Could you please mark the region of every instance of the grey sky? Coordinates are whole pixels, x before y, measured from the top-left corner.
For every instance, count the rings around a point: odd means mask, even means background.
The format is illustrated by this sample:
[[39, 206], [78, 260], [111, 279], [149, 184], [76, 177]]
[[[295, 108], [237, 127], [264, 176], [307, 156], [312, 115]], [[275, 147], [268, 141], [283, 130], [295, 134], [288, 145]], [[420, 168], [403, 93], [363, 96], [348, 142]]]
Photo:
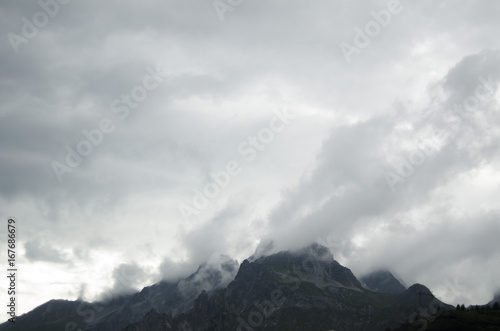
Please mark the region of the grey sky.
[[[193, 271], [204, 261], [217, 261], [222, 253], [241, 261], [252, 254], [259, 244], [274, 240], [276, 249], [296, 248], [316, 240], [330, 247], [336, 259], [359, 276], [381, 266], [392, 269], [409, 284], [419, 282], [428, 286], [443, 302], [468, 304], [488, 302], [498, 286], [500, 249], [495, 243], [500, 229], [499, 191], [500, 97], [500, 53], [498, 41], [500, 3], [496, 1], [360, 1], [244, 1], [219, 16], [211, 1], [68, 1], [48, 8], [49, 17], [38, 3], [8, 0], [0, 4], [0, 26], [3, 36], [0, 46], [0, 218], [14, 216], [18, 219], [21, 314], [52, 298], [93, 300], [104, 292], [137, 289], [164, 278], [175, 278]], [[364, 30], [382, 10], [389, 12], [390, 5], [398, 8], [363, 47], [356, 47], [356, 27]], [[198, 196], [232, 161], [239, 170], [213, 198]], [[67, 163], [68, 150], [87, 151], [92, 149], [75, 168]], [[178, 206], [195, 207], [192, 200], [209, 203], [187, 218]], [[359, 49], [346, 58], [340, 46], [343, 42]], [[123, 270], [135, 276], [122, 283], [116, 282]], [[35, 32], [24, 26], [44, 18]], [[68, 169], [58, 177], [54, 161]], [[94, 145], [82, 131], [94, 137]]]

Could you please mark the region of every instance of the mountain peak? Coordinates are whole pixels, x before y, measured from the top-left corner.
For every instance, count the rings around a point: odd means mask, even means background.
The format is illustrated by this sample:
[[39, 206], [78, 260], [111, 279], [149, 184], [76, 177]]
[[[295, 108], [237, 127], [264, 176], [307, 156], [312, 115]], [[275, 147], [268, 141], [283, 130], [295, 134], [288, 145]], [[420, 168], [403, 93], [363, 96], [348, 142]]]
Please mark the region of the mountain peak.
[[291, 253], [296, 253], [309, 256], [321, 261], [330, 262], [334, 261], [333, 255], [329, 249], [330, 248], [328, 248], [317, 243], [314, 243], [301, 249], [293, 252]]
[[500, 303], [500, 293], [498, 290], [494, 295], [493, 300], [492, 300], [486, 305], [491, 306], [493, 306], [495, 302], [496, 302]]
[[279, 273], [284, 273], [293, 278], [299, 278], [303, 281], [307, 281], [313, 283], [317, 286], [322, 287], [329, 285], [361, 289], [362, 285], [349, 269], [339, 264], [333, 257], [329, 249], [317, 243], [314, 243], [298, 250], [290, 251], [283, 251], [258, 258], [253, 262], [249, 262], [248, 266], [244, 262], [240, 268], [240, 273], [245, 270], [251, 268], [250, 265], [262, 265]]
[[319, 260], [333, 261], [333, 255], [328, 248], [317, 243], [313, 243], [307, 246], [295, 250], [291, 250], [276, 252], [272, 252], [275, 248], [273, 241], [260, 243], [253, 254], [248, 258], [249, 262], [252, 262], [263, 257], [273, 255], [279, 253], [289, 253], [295, 255], [304, 255], [312, 257]]
[[370, 290], [383, 293], [398, 294], [405, 292], [406, 288], [390, 271], [383, 269], [376, 271], [371, 273], [360, 278], [360, 281]]
[[255, 250], [255, 252], [247, 259], [251, 262], [252, 262], [259, 258], [270, 254], [272, 251], [274, 247], [274, 243], [271, 239], [271, 241], [261, 241]]
[[500, 291], [497, 291], [494, 295], [494, 301], [498, 301], [500, 304]]
[[432, 295], [432, 292], [425, 286], [421, 284], [417, 283], [416, 283], [412, 285], [407, 289], [408, 293], [418, 293], [427, 295], [430, 294]]

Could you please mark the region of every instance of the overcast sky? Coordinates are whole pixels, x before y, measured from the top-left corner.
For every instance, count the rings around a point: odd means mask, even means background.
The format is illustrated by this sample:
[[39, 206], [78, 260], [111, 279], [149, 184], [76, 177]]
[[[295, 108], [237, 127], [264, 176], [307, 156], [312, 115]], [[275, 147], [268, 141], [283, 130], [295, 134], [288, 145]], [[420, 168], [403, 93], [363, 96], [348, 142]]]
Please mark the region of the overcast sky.
[[21, 1], [9, 0], [0, 3], [0, 25], [3, 37], [0, 48], [0, 216], [3, 220], [1, 251], [6, 251], [6, 220], [13, 216], [17, 220], [19, 277], [19, 313], [24, 313], [52, 298], [93, 300], [106, 291], [139, 289], [165, 278], [170, 279], [192, 272], [204, 261], [218, 261], [221, 253], [243, 262], [260, 244], [273, 240], [276, 250], [296, 248], [315, 241], [330, 247], [335, 258], [358, 276], [380, 267], [390, 268], [409, 285], [418, 282], [427, 285], [440, 299], [448, 303], [483, 304], [491, 300], [500, 278], [500, 185], [500, 96], [499, 1], [299, 1], [200, 0], [122, 1]]

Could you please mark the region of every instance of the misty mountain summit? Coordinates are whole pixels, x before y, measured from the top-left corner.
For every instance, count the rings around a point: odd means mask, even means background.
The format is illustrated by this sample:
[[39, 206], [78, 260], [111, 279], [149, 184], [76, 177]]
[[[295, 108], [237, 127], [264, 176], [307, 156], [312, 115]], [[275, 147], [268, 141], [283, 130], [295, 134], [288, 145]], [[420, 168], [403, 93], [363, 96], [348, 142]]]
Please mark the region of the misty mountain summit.
[[255, 256], [250, 260], [246, 259], [239, 265], [228, 257], [220, 260], [220, 265], [203, 264], [192, 275], [177, 281], [165, 281], [146, 287], [142, 291], [105, 302], [90, 303], [82, 301], [52, 300], [17, 318], [16, 324], [5, 323], [0, 326], [0, 330], [122, 330], [130, 331], [155, 330], [163, 331], [178, 330], [345, 330], [384, 330], [427, 317], [442, 311], [455, 309], [435, 298], [429, 289], [418, 283], [406, 289], [389, 271], [380, 271], [363, 277], [361, 281], [347, 268], [335, 261], [329, 249], [318, 244], [314, 244], [295, 251], [282, 251], [274, 254]]
[[360, 278], [361, 282], [370, 290], [383, 293], [400, 294], [404, 292], [406, 288], [399, 280], [394, 277], [390, 271], [386, 270], [380, 270], [375, 272], [371, 273]]

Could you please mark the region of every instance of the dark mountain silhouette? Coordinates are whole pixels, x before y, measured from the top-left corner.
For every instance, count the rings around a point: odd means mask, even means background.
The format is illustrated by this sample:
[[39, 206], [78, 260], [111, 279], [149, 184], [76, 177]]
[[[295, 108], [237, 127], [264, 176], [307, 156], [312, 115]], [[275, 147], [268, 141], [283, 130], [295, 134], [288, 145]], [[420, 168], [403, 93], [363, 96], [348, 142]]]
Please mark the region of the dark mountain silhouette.
[[360, 278], [360, 281], [369, 289], [373, 291], [384, 293], [399, 294], [403, 293], [407, 289], [404, 285], [392, 275], [392, 273], [386, 270], [381, 270], [371, 273]]
[[104, 301], [91, 303], [79, 300], [75, 301], [57, 300], [52, 300], [17, 318], [15, 324], [7, 323], [0, 325], [0, 330], [29, 330], [65, 330], [66, 325], [71, 330], [75, 331], [79, 329], [86, 330], [121, 330], [129, 324], [141, 320], [151, 309], [176, 315], [190, 311], [196, 299], [203, 289], [212, 291], [218, 288], [224, 287], [233, 279], [238, 269], [238, 261], [222, 256], [219, 265], [201, 265], [196, 272], [184, 279], [174, 282], [162, 281], [151, 286], [146, 287], [138, 293], [116, 297]]
[[[89, 303], [81, 301], [51, 301], [18, 318], [14, 329], [8, 322], [1, 325], [0, 330], [124, 330], [131, 331], [154, 330], [368, 330], [383, 330], [397, 327], [411, 320], [430, 317], [438, 312], [455, 309], [435, 298], [425, 286], [416, 284], [400, 293], [390, 293], [399, 287], [390, 273], [377, 277], [368, 277], [369, 283], [379, 291], [372, 291], [361, 283], [350, 270], [336, 262], [327, 248], [314, 244], [296, 251], [286, 251], [266, 256], [254, 257], [252, 262], [245, 259], [237, 269], [236, 262], [229, 259], [219, 266], [201, 266], [193, 275], [177, 282], [163, 282], [144, 288], [141, 292], [100, 303]], [[235, 275], [233, 281], [227, 281], [229, 275]]]
[[493, 300], [491, 300], [487, 305], [492, 308], [496, 301], [497, 302], [500, 304], [500, 292], [496, 292], [498, 293], [495, 293]]

